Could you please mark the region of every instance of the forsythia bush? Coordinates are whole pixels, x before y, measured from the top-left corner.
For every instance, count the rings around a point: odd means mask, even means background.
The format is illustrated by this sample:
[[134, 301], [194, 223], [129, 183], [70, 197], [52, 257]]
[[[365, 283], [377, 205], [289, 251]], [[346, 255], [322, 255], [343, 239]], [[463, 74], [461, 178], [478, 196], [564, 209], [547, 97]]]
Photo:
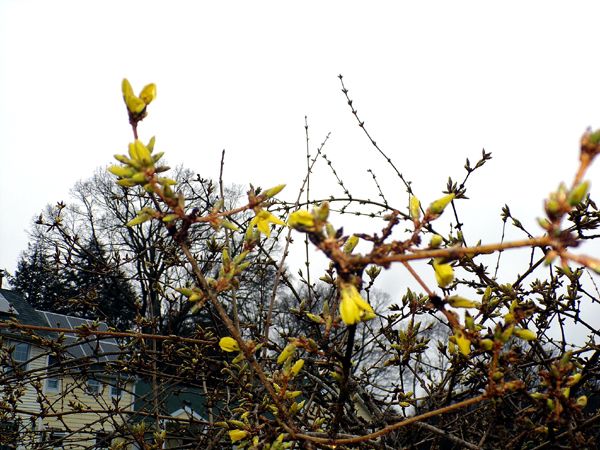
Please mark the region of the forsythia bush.
[[[124, 225], [131, 229], [160, 226], [170, 240], [137, 252], [169, 252], [168, 262], [180, 271], [167, 283], [154, 278], [143, 287], [152, 292], [157, 302], [137, 318], [136, 328], [123, 335], [136, 350], [123, 352], [119, 360], [128, 372], [153, 382], [155, 409], [146, 421], [114, 430], [113, 449], [135, 443], [140, 447], [228, 448], [267, 449], [300, 448], [593, 448], [600, 435], [598, 318], [580, 314], [584, 306], [600, 303], [596, 274], [600, 271], [600, 260], [575, 250], [579, 243], [599, 238], [600, 212], [588, 193], [587, 170], [600, 151], [600, 131], [587, 131], [580, 140], [579, 169], [569, 184], [561, 183], [546, 199], [538, 230], [527, 230], [506, 205], [502, 212], [503, 227], [512, 226], [524, 233], [521, 240], [468, 245], [458, 213], [467, 200], [467, 179], [492, 157], [485, 151], [474, 167], [467, 159], [463, 183], [448, 182], [447, 190], [431, 202], [423, 202], [366, 130], [341, 79], [342, 90], [358, 123], [373, 146], [391, 165], [406, 190], [405, 204], [393, 206], [380, 191], [382, 202], [354, 198], [341, 182], [346, 196], [319, 201], [300, 201], [314, 165], [323, 159], [337, 176], [321, 145], [308, 159], [307, 175], [296, 203], [280, 199], [284, 184], [266, 189], [250, 186], [242, 203], [229, 202], [226, 195], [201, 178], [209, 193], [203, 205], [195, 205], [197, 191], [170, 173], [153, 138], [141, 140], [137, 130], [157, 95], [156, 85], [148, 84], [137, 95], [129, 82], [123, 79], [122, 92], [133, 135], [127, 154], [114, 155], [118, 163], [108, 168], [125, 198], [135, 192], [140, 205]], [[158, 390], [170, 383], [203, 391], [206, 413], [174, 428], [163, 415]], [[297, 283], [288, 272], [285, 259], [294, 238], [324, 253], [329, 264], [317, 282], [301, 269]], [[379, 274], [394, 265], [402, 266], [421, 288], [387, 296], [374, 288]], [[488, 265], [491, 256], [516, 248], [529, 249], [529, 257], [508, 282], [502, 282]], [[152, 331], [170, 328], [156, 319], [181, 311], [195, 321], [189, 336], [152, 336]], [[347, 213], [369, 216], [381, 229], [344, 234]], [[48, 228], [76, 246], [61, 218], [62, 204]], [[441, 217], [455, 223], [446, 234], [440, 231]], [[193, 246], [201, 233], [206, 250], [203, 254]], [[414, 269], [416, 260], [428, 262], [427, 271]], [[117, 408], [113, 414], [127, 415]]]
[[[168, 169], [158, 164], [163, 154], [154, 152], [154, 137], [147, 145], [137, 138], [137, 129], [157, 91], [152, 83], [135, 96], [129, 82], [123, 81], [123, 93], [135, 139], [129, 146], [129, 154], [114, 156], [122, 164], [108, 168], [122, 187], [144, 189], [156, 207], [143, 209], [126, 225], [136, 226], [150, 220], [162, 221], [185, 254], [195, 277], [195, 286], [178, 289], [189, 301], [210, 304], [218, 313], [229, 334], [220, 339], [219, 347], [236, 356], [226, 364], [229, 384], [243, 383], [251, 394], [231, 410], [231, 416], [213, 426], [224, 427], [238, 448], [291, 448], [295, 445], [392, 448], [409, 443], [399, 431], [434, 418], [439, 428], [427, 426], [454, 445], [494, 446], [504, 434], [512, 436], [514, 447], [525, 447], [555, 441], [589, 442], [591, 436], [581, 427], [588, 395], [596, 391], [584, 379], [593, 381], [597, 351], [592, 343], [567, 352], [568, 341], [557, 347], [547, 335], [553, 319], [563, 315], [578, 320], [573, 300], [584, 290], [581, 275], [588, 269], [599, 272], [600, 260], [571, 252], [587, 230], [598, 227], [597, 206], [588, 197], [589, 182], [583, 180], [587, 169], [600, 150], [600, 132], [586, 132], [581, 141], [580, 167], [570, 186], [561, 183], [545, 202], [546, 217], [539, 219], [542, 233], [520, 241], [467, 247], [460, 236], [444, 236], [434, 231], [434, 224], [452, 203], [464, 199], [464, 186], [450, 186], [449, 192], [425, 207], [411, 191], [406, 210], [387, 208], [381, 233], [345, 235], [330, 217], [330, 203], [324, 201], [304, 210], [274, 200], [284, 185], [262, 191], [250, 189], [245, 205], [229, 210], [217, 208], [203, 217], [183, 209], [184, 201], [174, 180], [160, 176]], [[268, 238], [273, 227], [289, 227], [296, 235], [302, 234], [330, 260], [330, 268], [323, 279], [334, 293], [315, 312], [303, 305], [289, 313], [308, 320], [305, 335], [289, 336], [281, 349], [268, 332], [259, 340], [250, 339], [232, 316], [230, 300], [221, 294], [236, 290], [236, 279], [247, 268], [246, 257], [261, 246], [261, 234]], [[216, 233], [241, 232], [228, 218], [244, 210], [254, 214], [244, 234], [243, 252], [232, 256], [224, 246], [218, 278], [208, 278], [186, 246], [186, 230], [201, 222], [209, 222]], [[478, 256], [520, 247], [530, 247], [548, 268], [556, 265], [548, 281], [537, 280], [526, 290], [522, 273], [518, 283], [500, 285], [476, 262]], [[363, 291], [367, 282], [395, 262], [404, 265], [422, 287], [422, 293], [407, 292], [400, 306], [373, 308]], [[418, 329], [427, 317], [435, 317], [448, 332], [433, 349]], [[381, 353], [380, 361], [355, 364], [354, 356], [369, 340]], [[438, 286], [429, 286], [411, 266], [414, 260], [429, 260]], [[446, 370], [423, 369], [426, 352], [437, 352]], [[511, 425], [496, 422], [489, 409], [515, 410]], [[405, 372], [414, 368], [413, 362], [419, 361], [413, 375], [413, 393], [400, 387]], [[408, 239], [392, 240], [392, 230], [401, 224], [412, 228]], [[559, 297], [559, 290], [564, 282], [574, 283], [576, 292]], [[480, 428], [474, 429], [464, 418], [478, 410]], [[360, 344], [356, 341], [357, 330], [378, 317], [379, 324], [362, 331]], [[372, 246], [366, 253], [354, 252], [360, 239]], [[285, 222], [269, 211], [273, 207], [288, 212]], [[470, 281], [456, 278], [458, 269], [475, 275]], [[378, 367], [379, 376], [366, 374], [368, 363]], [[358, 409], [365, 417], [345, 417]], [[476, 296], [462, 296], [468, 287]], [[549, 302], [543, 299], [549, 292], [554, 298]], [[485, 153], [477, 168], [490, 157]], [[454, 423], [443, 415], [455, 416]], [[526, 269], [533, 274], [533, 263]]]

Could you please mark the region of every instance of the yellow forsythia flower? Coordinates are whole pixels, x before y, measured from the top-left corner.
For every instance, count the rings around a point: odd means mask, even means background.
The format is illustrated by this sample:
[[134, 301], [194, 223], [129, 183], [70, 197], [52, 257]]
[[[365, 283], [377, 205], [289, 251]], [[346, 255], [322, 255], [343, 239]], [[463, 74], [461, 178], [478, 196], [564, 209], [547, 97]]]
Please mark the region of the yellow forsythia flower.
[[371, 306], [363, 299], [354, 285], [349, 283], [342, 283], [340, 287], [340, 294], [341, 298], [340, 303], [340, 311], [341, 317], [345, 324], [349, 325], [353, 325], [361, 321], [369, 320], [375, 317], [375, 314]]
[[309, 231], [314, 228], [315, 220], [313, 214], [306, 210], [299, 210], [292, 213], [289, 217], [287, 222], [288, 226], [297, 230], [302, 231]]
[[440, 287], [444, 288], [451, 284], [454, 279], [454, 271], [451, 265], [447, 263], [441, 263], [439, 259], [433, 259], [433, 268], [435, 273], [436, 281]]
[[219, 340], [219, 345], [222, 350], [226, 352], [230, 352], [239, 351], [239, 346], [237, 342], [233, 338], [229, 337], [224, 337]]
[[231, 440], [232, 442], [236, 442], [241, 440], [245, 438], [248, 434], [248, 432], [244, 430], [234, 429], [236, 430], [231, 430], [228, 432]]
[[471, 342], [470, 341], [464, 334], [461, 330], [457, 330], [454, 335], [455, 341], [456, 339], [456, 344], [458, 347], [460, 351], [464, 356], [468, 356], [470, 353], [470, 346]]
[[251, 221], [249, 226], [249, 230], [256, 228], [268, 237], [270, 237], [271, 230], [270, 229], [270, 224], [272, 223], [285, 226], [286, 224], [271, 213], [265, 210], [259, 210]]

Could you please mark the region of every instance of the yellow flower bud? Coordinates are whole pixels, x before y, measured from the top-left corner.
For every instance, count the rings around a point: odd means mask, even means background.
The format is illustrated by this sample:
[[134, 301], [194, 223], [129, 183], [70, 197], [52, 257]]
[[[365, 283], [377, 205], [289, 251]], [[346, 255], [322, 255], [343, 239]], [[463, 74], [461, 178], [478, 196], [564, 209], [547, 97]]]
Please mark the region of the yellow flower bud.
[[138, 114], [142, 113], [145, 108], [146, 108], [146, 104], [139, 98], [133, 95], [129, 96], [127, 96], [124, 98], [127, 108], [131, 113]]
[[455, 194], [449, 194], [431, 203], [429, 207], [429, 211], [434, 214], [438, 215], [442, 213], [448, 204], [455, 198]]
[[283, 190], [286, 186], [286, 184], [281, 184], [266, 190], [265, 191], [264, 193], [267, 198], [271, 198], [273, 197]]
[[581, 373], [577, 373], [573, 375], [568, 377], [567, 382], [567, 386], [572, 386], [576, 384], [580, 381], [582, 375]]
[[137, 158], [131, 157], [137, 160], [145, 166], [152, 166], [153, 162], [151, 154], [147, 147], [139, 140], [135, 140], [134, 145], [135, 149], [134, 152], [137, 156]]
[[292, 357], [295, 352], [296, 348], [296, 345], [292, 343], [289, 343], [283, 350], [280, 354], [277, 360], [277, 364], [282, 364], [286, 361], [291, 357]]
[[124, 98], [127, 96], [134, 96], [133, 90], [131, 85], [129, 81], [125, 78], [122, 81], [122, 93]]
[[236, 442], [241, 440], [245, 438], [248, 434], [248, 432], [244, 430], [234, 429], [236, 430], [231, 430], [228, 432], [231, 440], [232, 442]]
[[144, 103], [146, 105], [150, 104], [156, 97], [156, 84], [152, 83], [145, 86], [140, 93], [139, 97]]
[[586, 406], [588, 401], [588, 400], [587, 396], [583, 395], [576, 399], [576, 405], [582, 408]]
[[435, 233], [430, 240], [429, 245], [430, 248], [436, 248], [440, 247], [443, 242], [443, 237]]
[[305, 361], [303, 359], [299, 359], [299, 360], [295, 362], [291, 369], [291, 372], [293, 376], [296, 376], [302, 369]]
[[232, 352], [239, 351], [240, 349], [238, 344], [234, 338], [230, 337], [224, 337], [219, 340], [219, 345], [222, 350], [226, 352]]
[[418, 221], [420, 218], [421, 212], [420, 207], [420, 203], [419, 199], [415, 196], [411, 196], [409, 202], [409, 208], [410, 216], [413, 220]]
[[349, 237], [344, 245], [343, 249], [344, 253], [349, 254], [353, 253], [352, 252], [359, 242], [359, 240], [358, 236], [354, 235], [353, 235]]

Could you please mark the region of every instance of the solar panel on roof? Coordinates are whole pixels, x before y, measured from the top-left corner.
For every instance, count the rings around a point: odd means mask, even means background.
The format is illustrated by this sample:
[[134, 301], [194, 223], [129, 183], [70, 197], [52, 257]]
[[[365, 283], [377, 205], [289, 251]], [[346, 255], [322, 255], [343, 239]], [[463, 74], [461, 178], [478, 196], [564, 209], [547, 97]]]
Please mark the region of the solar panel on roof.
[[[99, 362], [113, 361], [117, 359], [117, 355], [104, 355], [104, 353], [118, 353], [119, 349], [117, 342], [114, 338], [103, 338], [97, 339], [91, 336], [87, 339], [81, 339], [75, 334], [65, 333], [65, 347], [67, 352], [74, 358], [88, 357], [97, 358]], [[37, 311], [43, 314], [50, 327], [73, 329], [85, 325], [89, 326], [93, 323], [91, 320], [44, 311]], [[97, 329], [106, 331], [108, 328], [105, 323], [100, 323]]]

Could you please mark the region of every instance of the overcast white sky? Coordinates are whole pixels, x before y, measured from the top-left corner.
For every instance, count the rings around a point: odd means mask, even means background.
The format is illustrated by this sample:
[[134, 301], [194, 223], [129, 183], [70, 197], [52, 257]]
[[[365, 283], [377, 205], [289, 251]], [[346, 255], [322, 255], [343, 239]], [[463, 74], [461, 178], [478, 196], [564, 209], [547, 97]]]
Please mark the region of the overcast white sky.
[[[304, 116], [308, 114], [313, 148], [330, 130], [333, 134], [325, 150], [355, 195], [376, 198], [376, 190], [366, 169], [375, 169], [389, 200], [402, 207], [406, 199], [401, 185], [358, 129], [340, 91], [338, 74], [343, 73], [356, 107], [380, 146], [391, 156], [425, 203], [439, 197], [449, 175], [460, 180], [465, 157], [475, 162], [483, 147], [495, 157], [473, 180], [471, 200], [458, 208], [472, 223], [472, 241], [479, 226], [486, 241], [500, 240], [500, 208], [505, 202], [528, 225], [542, 212], [542, 199], [562, 180], [570, 180], [577, 165], [579, 138], [587, 126], [600, 127], [600, 70], [598, 22], [600, 3], [543, 1], [304, 2], [260, 1], [249, 2], [55, 1], [0, 0], [0, 267], [13, 273], [19, 253], [26, 248], [28, 227], [46, 204], [68, 199], [69, 190], [77, 180], [88, 178], [96, 168], [109, 164], [114, 153], [123, 153], [131, 137], [120, 93], [121, 78], [128, 77], [136, 90], [151, 81], [158, 84], [158, 97], [140, 131], [144, 139], [157, 135], [157, 149], [166, 151], [170, 164], [182, 163], [207, 177], [217, 177], [221, 150], [227, 149], [226, 181], [267, 186], [288, 182], [287, 199], [295, 198], [305, 163]], [[323, 180], [313, 188], [315, 196], [331, 194], [336, 184]], [[332, 180], [327, 168], [321, 164], [314, 179]], [[593, 182], [600, 173], [595, 166], [588, 176]], [[599, 186], [593, 183], [592, 191], [596, 198]]]

